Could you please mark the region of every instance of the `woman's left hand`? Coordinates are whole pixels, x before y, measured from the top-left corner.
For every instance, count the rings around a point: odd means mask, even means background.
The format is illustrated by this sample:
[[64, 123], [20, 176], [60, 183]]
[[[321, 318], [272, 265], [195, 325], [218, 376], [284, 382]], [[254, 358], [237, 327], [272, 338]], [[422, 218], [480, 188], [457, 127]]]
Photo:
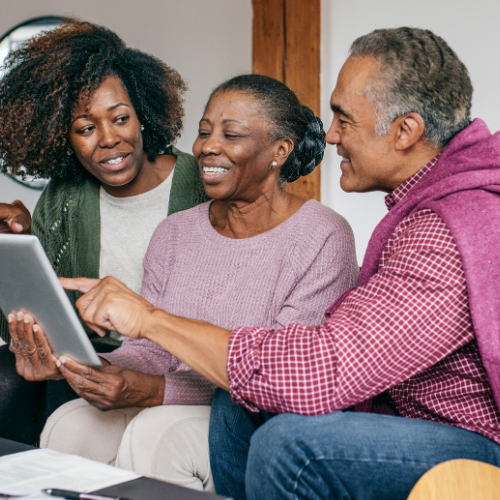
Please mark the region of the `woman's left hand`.
[[164, 377], [160, 375], [152, 375], [114, 365], [108, 365], [101, 368], [92, 368], [81, 364], [66, 356], [61, 356], [58, 361], [59, 370], [76, 393], [91, 404], [101, 410], [107, 410], [132, 407], [149, 407], [162, 405], [164, 396]]

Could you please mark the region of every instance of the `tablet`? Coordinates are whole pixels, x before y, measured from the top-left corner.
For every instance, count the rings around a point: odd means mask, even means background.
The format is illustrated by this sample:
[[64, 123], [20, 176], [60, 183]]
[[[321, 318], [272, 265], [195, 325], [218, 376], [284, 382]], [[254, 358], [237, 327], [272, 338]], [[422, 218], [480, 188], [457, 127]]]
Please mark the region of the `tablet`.
[[89, 366], [100, 367], [101, 363], [65, 291], [60, 283], [37, 236], [24, 235], [0, 234], [0, 307], [5, 316], [13, 312], [23, 311], [30, 314], [43, 329], [55, 356], [67, 355], [79, 362]]

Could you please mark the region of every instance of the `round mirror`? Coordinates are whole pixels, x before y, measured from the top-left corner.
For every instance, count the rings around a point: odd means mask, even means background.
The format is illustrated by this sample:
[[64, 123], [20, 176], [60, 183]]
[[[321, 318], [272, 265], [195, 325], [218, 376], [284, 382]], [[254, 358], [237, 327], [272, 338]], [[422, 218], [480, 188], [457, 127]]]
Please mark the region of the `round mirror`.
[[[60, 24], [63, 18], [59, 17], [50, 16], [37, 18], [27, 21], [15, 27], [4, 35], [0, 40], [0, 62], [3, 66], [3, 63], [10, 51], [15, 49], [21, 44], [42, 31], [46, 31], [52, 29]], [[28, 187], [41, 190], [45, 187], [49, 180], [41, 178], [36, 178], [20, 173], [18, 174], [6, 174], [10, 177]]]

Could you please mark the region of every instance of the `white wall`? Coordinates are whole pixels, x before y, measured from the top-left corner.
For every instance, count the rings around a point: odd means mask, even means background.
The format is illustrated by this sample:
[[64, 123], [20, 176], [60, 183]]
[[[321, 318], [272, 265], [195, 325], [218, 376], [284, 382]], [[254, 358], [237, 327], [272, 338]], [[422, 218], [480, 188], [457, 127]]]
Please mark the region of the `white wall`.
[[[218, 83], [233, 75], [251, 71], [251, 33], [252, 13], [251, 0], [120, 0], [87, 0], [83, 2], [72, 0], [0, 0], [0, 35], [24, 20], [43, 15], [71, 15], [107, 26], [118, 33], [128, 44], [155, 55], [177, 69], [190, 85], [186, 99], [186, 116], [184, 132], [177, 145], [182, 149], [189, 152], [197, 130], [197, 123], [210, 90]], [[326, 129], [332, 119], [328, 103], [340, 68], [346, 57], [349, 45], [357, 37], [379, 28], [407, 25], [431, 29], [446, 40], [470, 70], [475, 89], [473, 115], [483, 118], [493, 131], [500, 129], [500, 100], [497, 90], [500, 86], [500, 60], [495, 55], [500, 45], [500, 3], [496, 0], [477, 0], [472, 4], [463, 0], [422, 0], [412, 3], [394, 0], [322, 0], [322, 116]], [[322, 201], [345, 216], [354, 228], [360, 264], [372, 230], [386, 212], [382, 193], [350, 194], [342, 192], [339, 186], [339, 159], [333, 147], [328, 147], [322, 169]], [[17, 197], [27, 201], [32, 209], [39, 194], [0, 176], [0, 200], [11, 201]]]
[[[189, 86], [185, 106], [186, 114], [184, 131], [177, 145], [183, 151], [190, 152], [205, 103], [210, 92], [217, 84], [234, 75], [251, 72], [252, 14], [251, 0], [38, 0], [0, 0], [0, 36], [19, 23], [35, 17], [51, 15], [69, 15], [103, 25], [115, 31], [130, 46], [151, 53], [179, 71]], [[20, 185], [0, 175], [0, 201], [12, 201], [16, 198], [22, 199], [32, 210], [40, 193]]]
[[[500, 44], [500, 2], [496, 0], [476, 0], [472, 2], [464, 0], [421, 0], [414, 2], [404, 2], [400, 0], [322, 0], [322, 117], [326, 127], [330, 125], [332, 114], [329, 108], [329, 100], [339, 71], [346, 58], [349, 46], [353, 40], [378, 28], [388, 28], [407, 26], [429, 29], [445, 39], [469, 70], [475, 90], [474, 94], [472, 116], [484, 119], [492, 132], [500, 130], [500, 59], [497, 55]], [[322, 201], [346, 217], [354, 229], [358, 251], [358, 259], [361, 263], [371, 232], [386, 212], [383, 193], [351, 194], [345, 193], [339, 188], [340, 162], [334, 147], [328, 147], [322, 167]]]

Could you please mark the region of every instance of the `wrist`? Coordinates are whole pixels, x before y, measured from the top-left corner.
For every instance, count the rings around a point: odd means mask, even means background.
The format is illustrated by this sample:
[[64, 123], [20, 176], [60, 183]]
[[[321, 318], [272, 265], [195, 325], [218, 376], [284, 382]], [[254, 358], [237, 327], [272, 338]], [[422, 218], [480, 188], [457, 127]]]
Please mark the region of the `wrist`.
[[154, 305], [147, 309], [144, 325], [140, 332], [140, 338], [147, 339], [152, 341], [158, 343], [158, 338], [165, 334], [168, 329], [170, 314]]
[[163, 375], [153, 375], [149, 377], [148, 392], [148, 397], [145, 402], [144, 406], [149, 407], [160, 406], [163, 404], [165, 388], [165, 380]]

